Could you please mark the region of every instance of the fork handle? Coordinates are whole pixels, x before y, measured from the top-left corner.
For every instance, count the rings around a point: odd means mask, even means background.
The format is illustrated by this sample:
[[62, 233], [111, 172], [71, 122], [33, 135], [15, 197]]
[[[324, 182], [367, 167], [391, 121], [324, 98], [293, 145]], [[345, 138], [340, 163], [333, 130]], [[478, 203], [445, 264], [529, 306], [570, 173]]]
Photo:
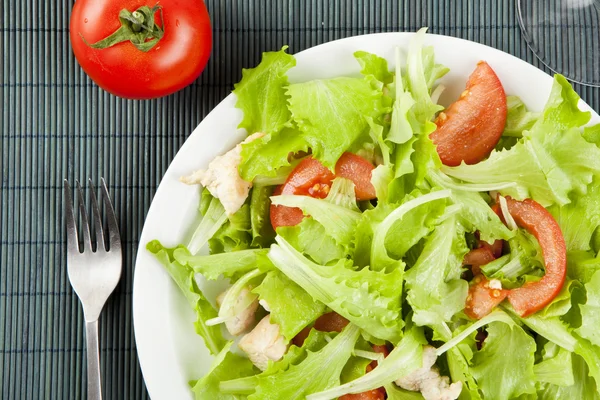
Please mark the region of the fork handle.
[[98, 320], [86, 322], [87, 361], [87, 376], [88, 380], [87, 387], [87, 400], [102, 400], [99, 352], [98, 329]]

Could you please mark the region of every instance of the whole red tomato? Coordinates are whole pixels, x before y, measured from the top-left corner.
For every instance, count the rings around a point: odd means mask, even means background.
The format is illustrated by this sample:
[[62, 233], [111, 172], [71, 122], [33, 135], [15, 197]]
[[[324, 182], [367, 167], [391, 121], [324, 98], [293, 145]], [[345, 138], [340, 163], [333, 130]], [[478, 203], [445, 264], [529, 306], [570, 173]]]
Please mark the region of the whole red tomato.
[[145, 99], [160, 97], [173, 93], [192, 83], [200, 74], [208, 60], [212, 45], [210, 19], [204, 2], [199, 0], [77, 0], [73, 8], [70, 23], [70, 38], [74, 53], [83, 70], [102, 88], [111, 93], [124, 98]]

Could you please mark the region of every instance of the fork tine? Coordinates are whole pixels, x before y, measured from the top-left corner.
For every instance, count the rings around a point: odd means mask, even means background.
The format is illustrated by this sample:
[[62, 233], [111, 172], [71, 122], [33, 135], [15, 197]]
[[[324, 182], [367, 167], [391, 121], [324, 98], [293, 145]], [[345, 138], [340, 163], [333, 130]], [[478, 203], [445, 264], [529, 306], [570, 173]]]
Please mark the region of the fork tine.
[[89, 185], [91, 194], [92, 208], [92, 212], [95, 229], [96, 242], [97, 249], [100, 249], [100, 246], [103, 246], [104, 250], [106, 250], [106, 244], [104, 238], [101, 218], [96, 195], [93, 183], [90, 177], [89, 181]]
[[121, 243], [119, 229], [116, 218], [115, 214], [104, 178], [101, 178], [101, 185], [102, 195], [106, 212], [107, 223], [110, 251], [121, 251]]
[[71, 188], [66, 178], [63, 182], [65, 203], [65, 207], [64, 210], [66, 223], [67, 243], [67, 249], [68, 253], [73, 254], [80, 252], [79, 248], [78, 237], [74, 216], [73, 203], [71, 195]]
[[85, 253], [86, 248], [93, 251], [90, 235], [88, 219], [87, 214], [85, 207], [85, 203], [82, 189], [80, 184], [78, 180], [75, 180], [78, 194], [78, 199], [80, 215], [82, 221], [83, 245], [83, 249]]

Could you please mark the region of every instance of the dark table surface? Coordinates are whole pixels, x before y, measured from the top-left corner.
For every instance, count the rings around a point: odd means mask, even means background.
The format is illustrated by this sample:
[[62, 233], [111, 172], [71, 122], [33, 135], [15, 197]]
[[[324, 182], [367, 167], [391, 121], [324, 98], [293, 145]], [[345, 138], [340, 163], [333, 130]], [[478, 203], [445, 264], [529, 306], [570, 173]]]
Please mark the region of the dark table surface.
[[[4, 399], [85, 399], [85, 346], [82, 310], [67, 280], [62, 206], [62, 180], [107, 178], [124, 240], [124, 272], [121, 282], [105, 308], [100, 321], [101, 361], [106, 399], [143, 399], [148, 397], [138, 363], [132, 323], [132, 281], [138, 241], [147, 211], [160, 179], [182, 143], [207, 113], [231, 91], [240, 78], [242, 68], [257, 65], [262, 51], [277, 50], [287, 43], [293, 53], [327, 41], [362, 34], [393, 31], [413, 31], [427, 25], [431, 32], [459, 37], [490, 45], [543, 68], [521, 37], [514, 0], [363, 0], [207, 0], [214, 31], [214, 50], [206, 70], [194, 84], [167, 98], [148, 101], [121, 100], [101, 90], [81, 71], [70, 50], [68, 22], [73, 0], [5, 0], [0, 3], [1, 108], [0, 117], [0, 162], [2, 170], [0, 197], [0, 397]], [[600, 110], [600, 90], [575, 85], [576, 90], [596, 110]]]

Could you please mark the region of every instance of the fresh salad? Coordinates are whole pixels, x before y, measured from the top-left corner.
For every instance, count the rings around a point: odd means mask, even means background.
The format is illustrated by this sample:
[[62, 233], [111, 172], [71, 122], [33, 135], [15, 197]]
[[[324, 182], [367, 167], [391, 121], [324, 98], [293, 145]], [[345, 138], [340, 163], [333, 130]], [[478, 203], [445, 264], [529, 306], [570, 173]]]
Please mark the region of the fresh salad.
[[[154, 240], [146, 246], [163, 265], [197, 314], [195, 329], [215, 358], [207, 374], [190, 384], [196, 399], [391, 399], [600, 399], [600, 179], [600, 125], [589, 126], [591, 114], [578, 109], [579, 97], [562, 75], [556, 75], [549, 99], [541, 112], [531, 112], [519, 98], [506, 93], [494, 70], [483, 60], [474, 66], [463, 93], [446, 109], [437, 102], [444, 88], [438, 81], [449, 70], [435, 61], [433, 48], [423, 46], [424, 28], [414, 35], [407, 51], [396, 50], [395, 69], [391, 70], [386, 59], [361, 50], [354, 54], [362, 75], [290, 84], [286, 73], [295, 66], [295, 57], [282, 51], [265, 53], [258, 67], [246, 70], [234, 91], [248, 138], [201, 170], [182, 178], [185, 183], [202, 185], [199, 211], [203, 216], [190, 241], [171, 249]], [[199, 287], [224, 278], [231, 285], [215, 299], [207, 298]]]

